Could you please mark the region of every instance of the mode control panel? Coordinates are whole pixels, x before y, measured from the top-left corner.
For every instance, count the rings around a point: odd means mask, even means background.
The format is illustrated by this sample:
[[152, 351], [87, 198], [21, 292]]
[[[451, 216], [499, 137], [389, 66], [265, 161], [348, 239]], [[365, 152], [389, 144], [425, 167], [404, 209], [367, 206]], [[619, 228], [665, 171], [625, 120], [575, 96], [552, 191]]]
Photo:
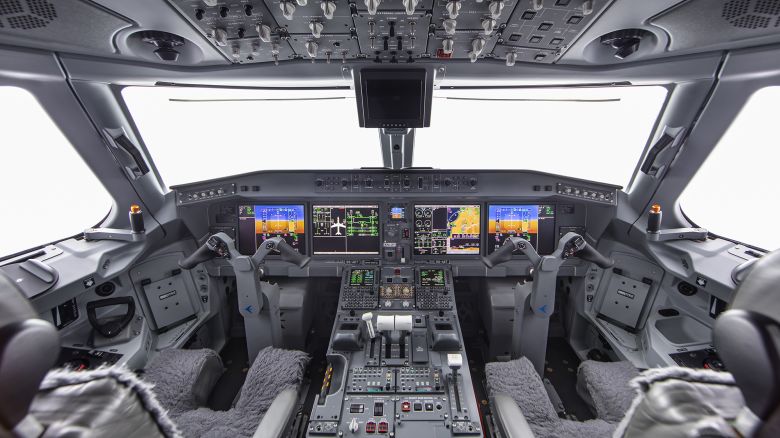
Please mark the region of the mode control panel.
[[386, 192], [395, 193], [473, 193], [478, 192], [479, 186], [478, 176], [466, 174], [434, 173], [372, 174], [360, 173], [362, 174], [337, 174], [319, 175], [315, 177], [314, 184], [316, 193], [382, 193]]
[[558, 183], [556, 191], [558, 195], [582, 199], [587, 199], [591, 201], [600, 202], [607, 204], [616, 205], [616, 190], [609, 190], [597, 189], [581, 185]]

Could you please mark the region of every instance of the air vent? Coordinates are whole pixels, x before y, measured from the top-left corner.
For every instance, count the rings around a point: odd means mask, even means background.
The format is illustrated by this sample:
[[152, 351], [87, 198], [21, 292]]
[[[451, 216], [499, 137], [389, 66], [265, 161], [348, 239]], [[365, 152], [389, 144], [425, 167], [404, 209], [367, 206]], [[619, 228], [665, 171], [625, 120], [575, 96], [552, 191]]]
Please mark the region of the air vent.
[[732, 0], [726, 2], [723, 6], [721, 16], [735, 27], [749, 29], [764, 29], [772, 26], [776, 27], [780, 26], [780, 0]]
[[[14, 29], [29, 30], [47, 27], [58, 16], [54, 6], [46, 0], [0, 0], [0, 18], [4, 18], [10, 28]], [[3, 22], [0, 20], [0, 28], [5, 27]]]

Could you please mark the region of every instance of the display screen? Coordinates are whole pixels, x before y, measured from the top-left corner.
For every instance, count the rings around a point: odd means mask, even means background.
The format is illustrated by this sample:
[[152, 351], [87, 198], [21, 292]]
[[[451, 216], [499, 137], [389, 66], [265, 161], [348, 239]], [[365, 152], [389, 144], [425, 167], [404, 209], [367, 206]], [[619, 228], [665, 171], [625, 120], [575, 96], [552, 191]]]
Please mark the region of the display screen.
[[555, 248], [555, 209], [553, 205], [488, 205], [488, 253], [491, 253], [500, 247], [508, 237], [513, 236], [521, 237], [529, 241], [539, 254], [551, 254]]
[[246, 255], [252, 255], [263, 241], [270, 238], [281, 236], [292, 247], [302, 254], [305, 250], [305, 217], [303, 205], [239, 205], [238, 210], [239, 222], [238, 226], [239, 232], [238, 242], [239, 246], [239, 252]]
[[401, 220], [405, 219], [405, 208], [396, 206], [390, 208], [390, 219], [395, 220]]
[[353, 269], [350, 274], [350, 278], [349, 282], [350, 286], [374, 286], [375, 277], [374, 270], [368, 269]]
[[415, 222], [414, 237], [414, 255], [429, 255], [480, 254], [480, 238], [481, 226], [479, 205], [416, 205], [414, 209]]
[[380, 251], [379, 205], [316, 205], [312, 207], [312, 249], [314, 254], [378, 255]]
[[420, 286], [445, 286], [445, 277], [444, 270], [440, 269], [420, 269]]

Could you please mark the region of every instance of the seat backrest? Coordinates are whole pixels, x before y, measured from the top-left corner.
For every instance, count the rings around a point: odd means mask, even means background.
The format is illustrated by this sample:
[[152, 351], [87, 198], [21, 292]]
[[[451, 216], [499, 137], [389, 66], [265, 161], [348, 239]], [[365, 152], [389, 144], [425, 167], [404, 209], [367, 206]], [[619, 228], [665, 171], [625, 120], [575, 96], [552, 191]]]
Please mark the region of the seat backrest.
[[60, 348], [57, 330], [48, 322], [37, 318], [37, 314], [14, 282], [0, 273], [0, 387], [2, 391], [0, 398], [0, 429], [13, 430], [20, 421], [24, 419], [44, 377], [54, 364], [58, 357]]
[[780, 404], [780, 249], [763, 257], [755, 263], [745, 279], [738, 288], [729, 310], [720, 315], [715, 323], [713, 337], [715, 345], [725, 365], [732, 374], [744, 397], [748, 408], [765, 422], [777, 411]]

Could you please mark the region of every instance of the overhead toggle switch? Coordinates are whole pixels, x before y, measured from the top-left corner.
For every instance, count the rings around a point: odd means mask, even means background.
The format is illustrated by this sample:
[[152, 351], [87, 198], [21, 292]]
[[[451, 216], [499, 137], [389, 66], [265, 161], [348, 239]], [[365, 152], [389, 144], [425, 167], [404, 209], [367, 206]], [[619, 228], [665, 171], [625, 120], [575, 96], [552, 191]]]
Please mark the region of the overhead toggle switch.
[[533, 10], [538, 11], [542, 9], [543, 7], [543, 0], [530, 0], [531, 4]]
[[583, 15], [589, 15], [593, 12], [594, 6], [594, 0], [585, 0], [582, 4], [582, 11]]
[[461, 4], [460, 0], [451, 0], [447, 2], [446, 7], [447, 12], [450, 19], [455, 19], [458, 17], [460, 9], [461, 9]]
[[381, 2], [381, 0], [365, 0], [365, 4], [368, 10], [370, 16], [376, 15], [379, 6]]
[[278, 45], [275, 43], [273, 43], [271, 49], [272, 56], [274, 61], [274, 63], [277, 67], [279, 64], [279, 53], [280, 53]]
[[498, 19], [502, 12], [505, 5], [503, 0], [491, 0], [488, 6], [490, 14], [493, 19]]
[[323, 12], [324, 17], [329, 20], [333, 19], [334, 14], [336, 10], [336, 5], [335, 1], [331, 0], [324, 0], [320, 5]]
[[406, 13], [409, 16], [413, 15], [415, 11], [416, 7], [419, 2], [419, 0], [402, 0], [402, 4], [404, 5]]
[[227, 44], [227, 38], [228, 40], [227, 31], [223, 28], [215, 28], [213, 32], [213, 37], [215, 42], [218, 46], [225, 47]]
[[317, 56], [318, 48], [318, 43], [315, 41], [308, 41], [305, 43], [305, 47], [307, 51], [308, 57], [312, 58], [312, 62], [314, 62], [314, 60]]
[[445, 54], [449, 55], [453, 53], [453, 51], [454, 41], [450, 38], [445, 38], [442, 42], [442, 52]]
[[482, 37], [478, 37], [473, 40], [471, 44], [473, 49], [468, 53], [469, 58], [472, 63], [476, 62], [479, 57], [484, 49], [485, 45], [485, 41]]
[[258, 34], [259, 38], [262, 42], [269, 43], [271, 40], [271, 30], [270, 26], [260, 23], [256, 24], [256, 30]]
[[315, 38], [320, 38], [321, 36], [322, 31], [324, 27], [322, 23], [313, 20], [309, 23], [309, 27], [312, 35]]
[[491, 18], [483, 18], [481, 21], [481, 25], [483, 29], [485, 35], [490, 36], [495, 29], [497, 23], [495, 19]]
[[506, 57], [506, 65], [511, 67], [515, 65], [517, 58], [517, 53], [515, 52], [507, 52]]
[[456, 31], [457, 22], [453, 19], [445, 19], [442, 24], [446, 34], [449, 35], [454, 35]]
[[282, 0], [279, 5], [284, 17], [288, 20], [292, 20], [296, 8], [295, 4], [291, 1], [287, 0]]

